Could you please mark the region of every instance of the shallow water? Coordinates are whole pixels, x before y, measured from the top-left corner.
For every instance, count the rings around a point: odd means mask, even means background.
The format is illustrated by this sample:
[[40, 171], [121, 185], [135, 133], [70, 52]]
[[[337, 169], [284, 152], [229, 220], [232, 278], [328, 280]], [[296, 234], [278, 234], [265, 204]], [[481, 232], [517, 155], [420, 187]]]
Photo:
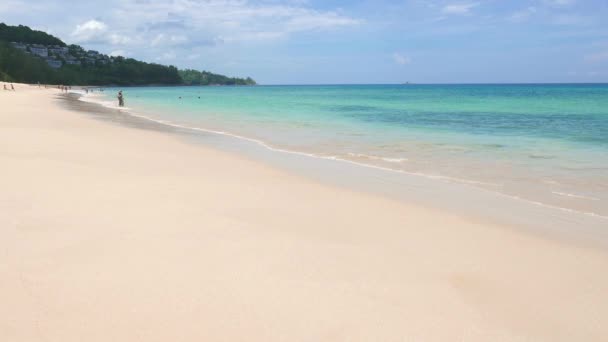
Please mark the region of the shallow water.
[[[225, 133], [249, 140], [272, 149], [299, 152], [307, 155], [348, 161], [364, 165], [474, 186], [528, 201], [596, 216], [608, 216], [608, 85], [386, 85], [310, 86], [204, 87], [156, 87], [123, 89], [131, 113], [145, 116], [165, 124], [184, 126]], [[117, 90], [106, 88], [104, 101], [111, 102]]]

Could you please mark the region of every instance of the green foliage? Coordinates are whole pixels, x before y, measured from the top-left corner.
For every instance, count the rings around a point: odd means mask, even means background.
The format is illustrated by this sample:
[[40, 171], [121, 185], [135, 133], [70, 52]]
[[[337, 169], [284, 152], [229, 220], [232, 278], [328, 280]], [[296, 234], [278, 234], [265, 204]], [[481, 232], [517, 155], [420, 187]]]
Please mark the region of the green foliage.
[[139, 61], [131, 58], [113, 57], [105, 63], [99, 60], [92, 62], [87, 62], [85, 49], [77, 45], [68, 45], [68, 52], [80, 61], [82, 65], [64, 64], [60, 69], [53, 69], [44, 60], [26, 53], [11, 46], [9, 42], [17, 42], [31, 44], [54, 45], [66, 46], [66, 44], [57, 38], [40, 31], [31, 30], [28, 26], [10, 26], [0, 23], [0, 80], [29, 83], [80, 85], [256, 85], [255, 81], [250, 78], [232, 78], [205, 71], [187, 70], [179, 70], [175, 67]]
[[182, 79], [184, 84], [189, 85], [256, 85], [256, 82], [252, 79], [248, 77], [246, 79], [240, 78], [230, 78], [226, 76], [212, 73], [205, 71], [200, 71], [188, 69], [178, 71]]
[[7, 42], [0, 41], [0, 74], [4, 79], [16, 82], [33, 83], [39, 82], [46, 83], [54, 83], [54, 71], [48, 66], [46, 62], [38, 58], [29, 55], [17, 49], [12, 48]]
[[20, 25], [18, 26], [9, 26], [3, 23], [0, 23], [0, 40], [11, 42], [19, 42], [31, 44], [53, 45], [66, 46], [66, 44], [59, 39], [42, 31], [31, 30], [29, 27]]
[[110, 84], [119, 85], [149, 85], [153, 84], [164, 85], [174, 85], [181, 84], [181, 79], [176, 68], [172, 66], [165, 66], [157, 64], [151, 64], [130, 59], [118, 58], [113, 63], [77, 66], [79, 65], [65, 65], [57, 71], [57, 82], [64, 84], [99, 85], [106, 85]]
[[9, 82], [13, 82], [12, 78], [4, 72], [0, 71], [0, 81]]
[[75, 56], [84, 54], [86, 53], [85, 49], [78, 45], [72, 44], [68, 46], [68, 50], [70, 54]]

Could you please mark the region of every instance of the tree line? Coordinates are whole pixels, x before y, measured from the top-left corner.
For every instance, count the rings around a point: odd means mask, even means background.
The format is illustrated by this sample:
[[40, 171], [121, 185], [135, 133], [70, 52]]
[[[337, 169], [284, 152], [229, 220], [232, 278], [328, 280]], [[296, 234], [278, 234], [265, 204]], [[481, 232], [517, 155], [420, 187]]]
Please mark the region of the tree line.
[[17, 26], [10, 26], [0, 22], [0, 40], [5, 41], [12, 41], [32, 44], [53, 45], [66, 46], [66, 44], [58, 38], [41, 31], [33, 30], [26, 26], [21, 25]]
[[249, 77], [245, 78], [232, 78], [222, 75], [216, 74], [206, 71], [199, 71], [191, 69], [186, 69], [184, 70], [179, 70], [179, 74], [182, 80], [183, 84], [188, 85], [254, 85], [257, 83]]
[[[250, 78], [234, 78], [205, 71], [188, 70], [179, 70], [174, 66], [167, 66], [159, 64], [142, 62], [131, 58], [115, 57], [108, 63], [100, 63], [64, 64], [61, 68], [53, 69], [42, 59], [15, 48], [9, 42], [16, 42], [30, 44], [55, 45], [66, 46], [64, 42], [53, 36], [41, 31], [32, 30], [26, 26], [10, 26], [0, 23], [0, 80], [11, 82], [76, 85], [256, 85], [255, 81]], [[80, 46], [70, 45], [70, 50], [83, 50]]]

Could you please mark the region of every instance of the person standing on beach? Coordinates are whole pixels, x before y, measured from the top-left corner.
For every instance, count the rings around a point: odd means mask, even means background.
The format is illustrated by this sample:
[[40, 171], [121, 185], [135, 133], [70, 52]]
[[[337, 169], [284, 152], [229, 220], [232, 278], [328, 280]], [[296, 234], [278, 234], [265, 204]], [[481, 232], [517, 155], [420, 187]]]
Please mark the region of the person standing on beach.
[[12, 91], [15, 91], [15, 89], [12, 83], [10, 85]]
[[122, 92], [122, 90], [118, 92], [118, 96], [117, 96], [119, 104], [119, 107], [123, 107], [124, 105], [124, 98]]

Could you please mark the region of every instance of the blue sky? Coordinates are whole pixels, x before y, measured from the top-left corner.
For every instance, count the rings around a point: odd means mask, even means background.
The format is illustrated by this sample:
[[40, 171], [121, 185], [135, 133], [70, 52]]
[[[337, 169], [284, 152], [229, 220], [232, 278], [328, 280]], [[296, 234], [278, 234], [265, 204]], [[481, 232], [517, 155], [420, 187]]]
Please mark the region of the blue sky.
[[408, 81], [418, 83], [569, 82], [608, 82], [608, 0], [534, 0], [444, 1], [400, 0], [353, 1], [331, 0], [117, 0], [93, 1], [53, 0], [1, 0], [0, 5], [0, 21], [10, 24], [22, 24], [54, 34], [69, 43], [74, 43], [109, 54], [128, 56], [147, 61], [213, 71], [229, 75], [250, 76], [264, 84], [377, 83], [400, 83]]

